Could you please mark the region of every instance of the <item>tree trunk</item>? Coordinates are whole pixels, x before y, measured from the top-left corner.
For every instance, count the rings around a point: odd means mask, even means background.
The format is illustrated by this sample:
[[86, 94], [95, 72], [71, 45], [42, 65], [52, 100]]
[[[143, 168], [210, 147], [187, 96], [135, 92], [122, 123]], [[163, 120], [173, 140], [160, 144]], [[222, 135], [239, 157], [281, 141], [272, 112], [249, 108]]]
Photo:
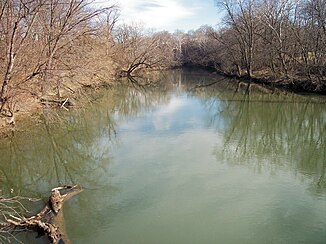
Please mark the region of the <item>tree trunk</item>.
[[6, 71], [3, 83], [1, 88], [0, 99], [1, 104], [0, 113], [1, 113], [8, 98], [8, 92], [9, 84], [11, 80], [12, 72], [14, 66], [15, 56], [14, 48], [15, 44], [15, 39], [18, 26], [18, 22], [15, 22], [14, 25], [11, 37], [10, 38], [8, 54], [8, 62]]

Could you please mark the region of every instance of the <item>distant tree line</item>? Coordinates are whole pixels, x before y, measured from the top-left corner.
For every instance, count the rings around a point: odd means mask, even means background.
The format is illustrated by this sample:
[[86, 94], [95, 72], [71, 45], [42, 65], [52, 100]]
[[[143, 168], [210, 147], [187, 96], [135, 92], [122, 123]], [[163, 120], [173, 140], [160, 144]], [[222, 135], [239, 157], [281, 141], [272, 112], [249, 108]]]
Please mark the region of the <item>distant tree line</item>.
[[251, 78], [256, 77], [266, 77], [278, 80], [300, 81], [308, 89], [318, 91], [325, 90], [326, 64], [326, 0], [217, 0], [216, 5], [225, 15], [222, 25], [217, 29], [207, 26], [185, 33], [179, 30], [172, 34], [168, 32], [148, 32], [140, 25], [118, 24], [119, 8], [114, 5], [103, 8], [96, 9], [90, 0], [2, 0], [0, 4], [0, 113], [4, 116], [11, 116], [19, 106], [16, 104], [26, 98], [32, 96], [38, 99], [51, 97], [62, 98], [65, 94], [74, 93], [79, 86], [90, 86], [99, 82], [111, 80], [114, 75], [123, 76], [132, 76], [143, 70], [150, 69], [163, 69], [185, 65], [209, 67], [223, 73]]
[[302, 89], [306, 89], [310, 91], [326, 91], [326, 0], [217, 0], [216, 5], [225, 13], [223, 25], [215, 31], [212, 27], [205, 26], [185, 35], [182, 53], [183, 62], [195, 65], [210, 67], [222, 72], [250, 78], [257, 77], [266, 77], [280, 81], [284, 80], [300, 85]]

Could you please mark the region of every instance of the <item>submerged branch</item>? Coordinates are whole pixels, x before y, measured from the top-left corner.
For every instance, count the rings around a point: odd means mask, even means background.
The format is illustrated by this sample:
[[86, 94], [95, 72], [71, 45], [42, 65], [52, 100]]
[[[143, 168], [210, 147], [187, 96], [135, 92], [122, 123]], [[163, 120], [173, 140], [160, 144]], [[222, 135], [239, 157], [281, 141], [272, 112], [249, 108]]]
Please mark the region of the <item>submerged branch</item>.
[[[51, 191], [51, 194], [47, 203], [41, 211], [35, 215], [27, 218], [21, 215], [13, 208], [12, 214], [8, 214], [2, 213], [4, 216], [5, 222], [0, 224], [0, 233], [5, 233], [9, 235], [9, 236], [13, 236], [13, 233], [21, 231], [33, 230], [46, 235], [51, 243], [65, 243], [69, 242], [65, 233], [65, 231], [60, 220], [62, 221], [62, 213], [63, 203], [70, 198], [75, 195], [81, 192], [82, 188], [77, 185], [72, 186], [65, 186], [53, 188]], [[12, 200], [2, 198], [1, 200], [16, 202], [17, 200], [13, 198]]]

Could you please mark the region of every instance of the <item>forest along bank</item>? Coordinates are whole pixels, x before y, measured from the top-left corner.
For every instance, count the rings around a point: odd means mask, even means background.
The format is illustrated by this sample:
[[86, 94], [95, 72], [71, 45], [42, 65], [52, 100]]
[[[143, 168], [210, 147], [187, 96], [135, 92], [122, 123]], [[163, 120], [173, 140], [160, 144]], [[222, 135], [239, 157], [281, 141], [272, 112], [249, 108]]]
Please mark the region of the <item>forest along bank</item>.
[[311, 92], [325, 94], [326, 54], [325, 0], [311, 1], [306, 0], [296, 1], [245, 0], [236, 2], [231, 0], [216, 1], [214, 6], [225, 14], [221, 22], [222, 28], [203, 26], [196, 30], [187, 32], [177, 31], [170, 33], [165, 31], [151, 32], [136, 24], [128, 25], [119, 22], [119, 8], [114, 4], [102, 9], [87, 0], [56, 2], [50, 0], [28, 1], [7, 0], [0, 2], [0, 56], [2, 60], [0, 67], [0, 126], [15, 125], [15, 114], [28, 114], [36, 108], [42, 108], [44, 104], [58, 103], [61, 107], [63, 102], [79, 94], [81, 87], [96, 87], [99, 83], [117, 84], [115, 77], [138, 75], [139, 71], [157, 70], [188, 65], [207, 67], [228, 75], [245, 78], [250, 81], [300, 92]]

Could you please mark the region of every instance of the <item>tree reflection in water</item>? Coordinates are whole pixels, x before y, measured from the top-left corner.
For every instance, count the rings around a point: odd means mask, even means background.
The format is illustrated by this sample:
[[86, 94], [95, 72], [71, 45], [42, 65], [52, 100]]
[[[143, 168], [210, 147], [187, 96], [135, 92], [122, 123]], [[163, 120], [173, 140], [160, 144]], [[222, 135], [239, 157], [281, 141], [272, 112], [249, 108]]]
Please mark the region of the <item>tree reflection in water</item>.
[[93, 101], [83, 108], [72, 112], [60, 111], [59, 119], [53, 119], [54, 113], [47, 110], [40, 118], [40, 123], [36, 126], [30, 125], [31, 131], [20, 132], [1, 142], [1, 155], [0, 176], [2, 194], [9, 193], [13, 188], [16, 194], [31, 194], [36, 196], [58, 185], [77, 183], [94, 188], [103, 185], [109, 172], [111, 147], [120, 142], [116, 130], [117, 125], [129, 117], [135, 117], [140, 113], [148, 112], [160, 104], [168, 103], [171, 97], [171, 91], [181, 91], [189, 90], [188, 95], [201, 99], [210, 116], [207, 122], [209, 126], [215, 126], [223, 139], [223, 151], [218, 148], [214, 152], [219, 160], [232, 164], [249, 164], [257, 171], [268, 170], [272, 173], [279, 168], [286, 168], [295, 174], [300, 173], [314, 177], [314, 181], [318, 189], [325, 191], [325, 165], [326, 153], [324, 148], [326, 119], [323, 100], [295, 95], [274, 94], [258, 92], [247, 92], [245, 85], [242, 90], [235, 92], [239, 87], [222, 78], [216, 85], [199, 89], [190, 89], [199, 85], [215, 83], [217, 78], [206, 73], [195, 71], [182, 72], [175, 70], [165, 73], [157, 74], [151, 78], [164, 82], [153, 82], [154, 86], [150, 86], [148, 80], [142, 81], [127, 81], [118, 89], [114, 89], [98, 91], [93, 95]]
[[39, 122], [36, 126], [32, 124], [25, 124], [26, 131], [18, 132], [11, 137], [1, 141], [1, 159], [0, 169], [1, 193], [7, 195], [24, 195], [41, 196], [50, 189], [58, 185], [69, 184], [80, 184], [87, 188], [97, 188], [103, 186], [107, 180], [111, 158], [110, 153], [111, 148], [119, 142], [118, 136], [116, 132], [116, 125], [127, 116], [135, 116], [139, 113], [150, 109], [157, 104], [168, 100], [164, 92], [155, 92], [149, 88], [143, 89], [123, 85], [118, 89], [97, 91], [92, 103], [82, 108], [72, 112], [60, 111], [45, 111], [39, 118]]
[[209, 122], [211, 126], [215, 126], [223, 139], [223, 151], [218, 146], [214, 153], [219, 161], [225, 162], [229, 164], [247, 164], [258, 172], [266, 170], [273, 174], [278, 170], [283, 169], [288, 170], [299, 177], [302, 174], [312, 178], [314, 183], [311, 189], [317, 193], [326, 193], [326, 182], [325, 178], [326, 160], [325, 138], [326, 132], [326, 121], [325, 100], [314, 97], [307, 97], [298, 95], [274, 94], [256, 92], [248, 93], [245, 91], [237, 93], [227, 92], [223, 89], [216, 87], [215, 91], [203, 89], [200, 91], [196, 91], [196, 95], [202, 97], [203, 102], [212, 115]]

